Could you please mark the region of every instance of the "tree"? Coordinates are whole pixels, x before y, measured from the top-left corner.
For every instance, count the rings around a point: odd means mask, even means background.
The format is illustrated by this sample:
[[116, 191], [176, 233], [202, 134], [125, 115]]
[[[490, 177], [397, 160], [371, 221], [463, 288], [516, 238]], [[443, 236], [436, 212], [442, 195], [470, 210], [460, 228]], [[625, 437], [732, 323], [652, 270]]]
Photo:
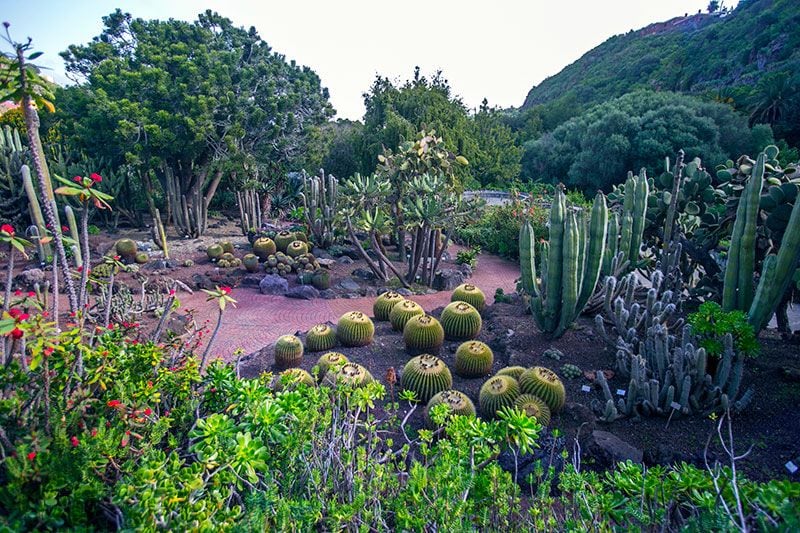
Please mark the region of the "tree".
[[86, 45], [72, 45], [63, 54], [68, 74], [80, 83], [63, 91], [65, 103], [61, 123], [65, 135], [90, 154], [136, 165], [145, 180], [155, 174], [166, 192], [174, 187], [180, 197], [202, 196], [206, 209], [223, 177], [240, 173], [257, 178], [260, 173], [283, 173], [303, 158], [318, 128], [332, 113], [327, 91], [321, 87], [319, 77], [307, 67], [300, 67], [274, 52], [255, 30], [234, 27], [230, 20], [209, 11], [199, 15], [197, 22], [142, 20], [117, 10], [103, 19], [104, 31]]
[[514, 180], [518, 178], [520, 173], [521, 149], [517, 144], [517, 137], [508, 125], [504, 123], [501, 112], [496, 109], [490, 109], [485, 99], [480, 111], [472, 118], [473, 134], [475, 149], [469, 159], [471, 177], [482, 187], [494, 185], [501, 186], [510, 184]]

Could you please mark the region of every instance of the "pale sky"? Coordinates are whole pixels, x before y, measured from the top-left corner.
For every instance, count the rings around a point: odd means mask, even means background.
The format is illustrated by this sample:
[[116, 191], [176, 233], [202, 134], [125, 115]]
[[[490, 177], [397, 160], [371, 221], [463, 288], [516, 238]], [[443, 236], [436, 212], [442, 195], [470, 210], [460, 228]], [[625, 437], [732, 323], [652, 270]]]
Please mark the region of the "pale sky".
[[52, 69], [51, 75], [58, 82], [66, 81], [59, 52], [71, 44], [85, 43], [102, 31], [101, 17], [119, 7], [137, 17], [194, 20], [204, 9], [213, 9], [243, 27], [255, 26], [261, 37], [276, 51], [314, 69], [329, 90], [338, 118], [362, 119], [364, 111], [362, 93], [368, 89], [377, 74], [401, 81], [410, 78], [417, 64], [425, 75], [441, 69], [456, 94], [461, 96], [469, 108], [476, 108], [485, 96], [493, 107], [521, 106], [529, 89], [611, 36], [706, 8], [709, 0], [593, 0], [527, 1], [489, 0], [481, 2], [444, 0], [395, 2], [376, 0], [229, 0], [225, 1], [171, 0], [72, 0], [0, 0], [0, 18], [11, 23], [12, 38], [33, 37], [35, 48], [46, 53], [36, 62]]

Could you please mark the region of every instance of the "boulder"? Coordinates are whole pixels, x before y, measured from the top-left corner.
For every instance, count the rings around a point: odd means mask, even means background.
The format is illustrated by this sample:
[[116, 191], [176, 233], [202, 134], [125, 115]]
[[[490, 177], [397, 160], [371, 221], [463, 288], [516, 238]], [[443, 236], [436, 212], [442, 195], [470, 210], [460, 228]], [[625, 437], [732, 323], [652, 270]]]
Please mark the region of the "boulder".
[[465, 264], [460, 264], [458, 267], [459, 272], [463, 274], [465, 278], [469, 278], [473, 275], [473, 271], [472, 267], [468, 264], [464, 263]]
[[288, 281], [280, 276], [276, 275], [266, 275], [259, 283], [259, 289], [262, 294], [273, 295], [285, 295], [289, 289]]
[[337, 259], [338, 263], [346, 265], [351, 264], [354, 262], [350, 257], [346, 256], [342, 256]]
[[309, 300], [319, 298], [320, 294], [318, 290], [312, 286], [308, 285], [302, 285], [291, 288], [284, 295], [289, 298]]
[[240, 287], [249, 287], [254, 288], [259, 287], [262, 280], [262, 276], [257, 274], [247, 274], [242, 277], [240, 283]]
[[465, 282], [465, 277], [463, 273], [457, 270], [447, 269], [436, 272], [433, 283], [433, 288], [440, 291], [447, 290], [452, 290]]
[[338, 284], [343, 290], [351, 292], [360, 291], [360, 284], [355, 280], [351, 278], [345, 278]]
[[337, 262], [333, 259], [325, 258], [321, 258], [317, 257], [317, 261], [318, 263], [321, 267], [331, 269], [336, 263]]
[[588, 445], [585, 449], [593, 457], [599, 465], [608, 465], [629, 460], [635, 463], [641, 463], [643, 459], [643, 451], [633, 446], [610, 432], [599, 430], [594, 430], [589, 438]]
[[360, 279], [366, 281], [372, 281], [377, 279], [375, 273], [368, 269], [364, 268], [357, 268], [352, 271], [352, 276]]
[[336, 292], [332, 289], [328, 289], [320, 291], [320, 298], [325, 299], [335, 299], [337, 296]]
[[16, 277], [16, 281], [30, 290], [33, 290], [35, 285], [39, 284], [42, 288], [47, 278], [45, 272], [39, 268], [30, 268], [22, 272]]

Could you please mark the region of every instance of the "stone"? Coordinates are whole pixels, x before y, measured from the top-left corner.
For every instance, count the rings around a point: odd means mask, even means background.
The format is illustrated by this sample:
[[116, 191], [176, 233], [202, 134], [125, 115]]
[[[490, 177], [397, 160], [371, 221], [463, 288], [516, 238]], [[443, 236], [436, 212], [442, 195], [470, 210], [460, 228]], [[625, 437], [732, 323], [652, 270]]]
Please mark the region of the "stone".
[[371, 286], [367, 286], [364, 290], [364, 296], [369, 297], [375, 297], [377, 296], [377, 292], [376, 288]]
[[211, 290], [215, 289], [216, 285], [210, 278], [207, 274], [196, 273], [192, 275], [192, 282], [196, 289], [202, 289]]
[[242, 277], [239, 285], [242, 287], [249, 287], [253, 288], [260, 287], [260, 283], [262, 279], [262, 276], [257, 274], [247, 274]]
[[329, 247], [328, 251], [331, 256], [336, 258], [347, 257], [353, 260], [356, 260], [360, 258], [359, 252], [355, 246], [345, 245], [334, 245]]
[[327, 289], [320, 291], [320, 298], [325, 299], [335, 299], [337, 296], [336, 292], [332, 289]]
[[151, 252], [153, 251], [153, 244], [149, 242], [145, 241], [136, 241], [136, 243], [138, 251]]
[[311, 252], [319, 261], [319, 259], [323, 259], [330, 260], [331, 256], [325, 249], [317, 247], [313, 247]]
[[372, 281], [377, 279], [375, 273], [368, 269], [364, 268], [357, 268], [352, 271], [352, 276], [361, 279], [365, 281]]
[[350, 292], [360, 291], [360, 284], [355, 280], [351, 278], [346, 278], [340, 281], [338, 285], [343, 289]]
[[326, 258], [319, 258], [318, 256], [317, 261], [318, 263], [321, 267], [330, 269], [332, 266], [336, 264], [336, 262], [334, 259]]
[[308, 300], [319, 298], [320, 295], [318, 290], [312, 286], [308, 285], [302, 285], [291, 288], [284, 295], [289, 298]]
[[350, 257], [346, 256], [342, 256], [337, 259], [338, 264], [339, 263], [345, 265], [352, 264], [354, 261]]
[[447, 269], [436, 272], [434, 277], [433, 288], [440, 291], [447, 290], [452, 290], [464, 283], [465, 279], [464, 274], [457, 270]]
[[460, 264], [458, 267], [459, 272], [460, 272], [467, 278], [471, 277], [473, 275], [473, 271], [472, 267], [468, 264], [464, 263], [465, 264]]
[[145, 264], [141, 267], [145, 270], [149, 270], [153, 271], [158, 270], [164, 270], [169, 268], [168, 262], [162, 259], [158, 260], [152, 260]]
[[23, 285], [32, 291], [36, 283], [43, 287], [43, 285], [47, 278], [45, 272], [39, 268], [30, 268], [20, 273], [17, 277], [17, 282]]
[[410, 289], [403, 287], [399, 288], [394, 291], [403, 296], [408, 297], [413, 295], [413, 293]]
[[586, 449], [588, 454], [592, 455], [599, 465], [611, 465], [615, 463], [626, 461], [631, 461], [635, 463], [641, 463], [643, 459], [643, 451], [633, 446], [610, 432], [599, 430], [593, 430]]
[[280, 276], [276, 275], [266, 275], [259, 283], [259, 289], [262, 294], [273, 295], [285, 295], [289, 289], [288, 281]]

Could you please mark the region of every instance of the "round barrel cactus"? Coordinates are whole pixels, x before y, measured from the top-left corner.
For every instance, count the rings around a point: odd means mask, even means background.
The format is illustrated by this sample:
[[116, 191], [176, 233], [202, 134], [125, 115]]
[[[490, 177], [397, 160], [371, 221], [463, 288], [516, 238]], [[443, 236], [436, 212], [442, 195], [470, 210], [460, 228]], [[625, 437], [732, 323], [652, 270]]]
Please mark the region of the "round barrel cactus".
[[482, 320], [480, 314], [476, 308], [465, 302], [458, 301], [448, 304], [442, 312], [440, 320], [448, 340], [463, 340], [474, 339], [479, 334], [482, 324]]
[[254, 254], [250, 253], [245, 255], [242, 259], [242, 263], [248, 272], [257, 272], [260, 266], [259, 258]]
[[318, 324], [309, 330], [306, 337], [306, 350], [310, 352], [317, 352], [331, 350], [336, 344], [336, 330], [327, 324]]
[[447, 405], [450, 411], [453, 415], [472, 416], [476, 416], [476, 410], [473, 403], [467, 395], [459, 391], [450, 389], [438, 393], [431, 398], [426, 407], [426, 416], [430, 425], [431, 421], [428, 415], [432, 407], [442, 404]]
[[403, 330], [403, 336], [407, 351], [413, 355], [424, 353], [434, 354], [438, 354], [444, 341], [444, 331], [441, 325], [437, 319], [429, 315], [425, 314], [411, 317], [406, 324]]
[[551, 418], [551, 413], [547, 403], [537, 396], [529, 394], [522, 394], [514, 401], [514, 406], [524, 412], [530, 417], [534, 418], [543, 426], [548, 426]]
[[296, 258], [303, 255], [308, 253], [308, 244], [301, 241], [297, 240], [292, 242], [287, 246], [286, 251], [286, 255], [293, 258]]
[[468, 303], [474, 307], [480, 312], [484, 310], [486, 305], [484, 293], [477, 286], [466, 283], [455, 288], [451, 296], [451, 302], [459, 301]]
[[261, 261], [265, 261], [270, 256], [275, 254], [277, 250], [275, 242], [271, 239], [266, 237], [262, 237], [255, 240], [252, 246], [253, 252]]
[[372, 382], [373, 378], [369, 371], [364, 367], [356, 363], [348, 362], [338, 367], [330, 369], [323, 378], [323, 384], [332, 387], [341, 384], [359, 387], [366, 385]]
[[138, 249], [135, 241], [125, 238], [116, 241], [115, 246], [116, 255], [118, 255], [122, 258], [127, 261], [134, 261]]
[[375, 329], [371, 319], [361, 312], [357, 311], [353, 311], [344, 314], [339, 320], [337, 326], [337, 338], [342, 345], [350, 347], [357, 347], [369, 345], [373, 339]]
[[518, 382], [513, 378], [509, 376], [496, 375], [492, 377], [483, 384], [479, 393], [479, 404], [483, 415], [489, 418], [494, 418], [497, 412], [504, 407], [512, 407], [515, 401], [520, 394], [520, 388]]
[[338, 352], [331, 351], [321, 355], [316, 365], [319, 367], [319, 373], [320, 379], [326, 375], [329, 371], [345, 364], [349, 362], [348, 358], [345, 355]]
[[217, 244], [211, 244], [207, 249], [207, 255], [210, 260], [215, 260], [220, 259], [225, 252], [224, 251], [221, 245]]
[[142, 251], [143, 252], [137, 252], [135, 255], [134, 259], [137, 264], [144, 264], [148, 262], [149, 260], [149, 256], [146, 252]]
[[484, 343], [479, 341], [468, 341], [461, 344], [456, 352], [455, 361], [455, 371], [458, 375], [468, 378], [481, 377], [489, 374], [491, 370], [493, 362], [493, 353], [490, 347]]
[[506, 367], [498, 371], [496, 375], [507, 375], [512, 377], [518, 381], [520, 377], [526, 370], [526, 368], [521, 366], [509, 366], [511, 367]]
[[289, 245], [293, 242], [297, 240], [294, 232], [285, 231], [281, 231], [276, 235], [274, 240], [277, 250], [285, 253]]
[[303, 352], [303, 345], [299, 338], [293, 335], [283, 335], [276, 340], [275, 349], [275, 361], [278, 367], [284, 368], [295, 367], [299, 365], [302, 360]]
[[551, 370], [544, 367], [536, 366], [525, 371], [520, 378], [520, 386], [524, 394], [532, 394], [542, 399], [548, 406], [551, 412], [555, 413], [561, 410], [565, 403], [565, 388], [560, 378]]
[[280, 373], [277, 378], [274, 387], [275, 391], [294, 390], [298, 384], [304, 384], [309, 386], [313, 386], [317, 385], [310, 373], [300, 368], [290, 368]]
[[388, 321], [390, 313], [395, 304], [405, 300], [405, 297], [394, 291], [388, 291], [378, 296], [373, 305], [373, 314], [376, 321]]
[[330, 288], [331, 284], [330, 275], [330, 271], [318, 269], [313, 273], [312, 278], [312, 284], [316, 289], [321, 290], [326, 290]]
[[449, 369], [445, 363], [437, 357], [429, 354], [424, 354], [413, 358], [406, 364], [402, 372], [401, 381], [403, 388], [414, 392], [419, 402], [427, 402], [436, 394], [452, 387], [452, 377]]
[[234, 253], [234, 245], [229, 241], [223, 241], [219, 243], [225, 253]]
[[418, 304], [410, 300], [403, 300], [393, 306], [389, 315], [389, 320], [394, 330], [402, 332], [406, 324], [412, 317], [424, 315], [425, 313], [424, 309]]

